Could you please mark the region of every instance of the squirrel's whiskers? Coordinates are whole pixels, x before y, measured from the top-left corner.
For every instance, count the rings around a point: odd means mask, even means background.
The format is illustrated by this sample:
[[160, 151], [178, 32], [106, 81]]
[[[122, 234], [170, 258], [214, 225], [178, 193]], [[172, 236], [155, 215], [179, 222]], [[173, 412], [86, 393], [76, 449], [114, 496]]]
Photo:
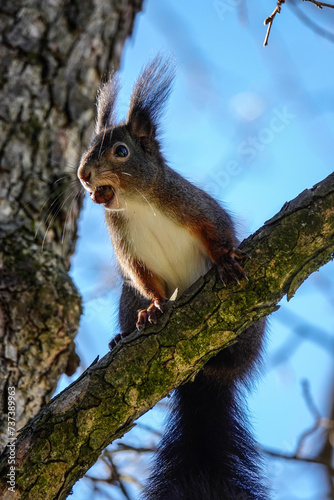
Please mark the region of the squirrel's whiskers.
[[[42, 225], [46, 226], [41, 244], [42, 251], [44, 249], [48, 235], [55, 221], [66, 205], [68, 204], [68, 208], [66, 210], [66, 215], [62, 231], [61, 243], [64, 243], [67, 228], [72, 215], [74, 206], [82, 192], [81, 187], [76, 178], [68, 180], [68, 175], [58, 178], [54, 183], [55, 187], [57, 185], [66, 184], [66, 188], [61, 191], [56, 195], [53, 193], [49, 196], [42, 206], [39, 213], [40, 217], [40, 221], [36, 227], [35, 238], [37, 238], [39, 232], [40, 232]], [[73, 216], [72, 223], [74, 225], [75, 220]], [[46, 212], [44, 216], [43, 213], [46, 208]]]

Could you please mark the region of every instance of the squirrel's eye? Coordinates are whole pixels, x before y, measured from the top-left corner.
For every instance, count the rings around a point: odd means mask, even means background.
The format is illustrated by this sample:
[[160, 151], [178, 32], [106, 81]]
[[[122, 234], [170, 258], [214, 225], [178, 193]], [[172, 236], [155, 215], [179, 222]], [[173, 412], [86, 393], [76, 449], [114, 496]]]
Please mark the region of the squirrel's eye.
[[128, 156], [128, 149], [123, 145], [118, 145], [115, 149], [115, 156], [120, 157], [124, 157]]

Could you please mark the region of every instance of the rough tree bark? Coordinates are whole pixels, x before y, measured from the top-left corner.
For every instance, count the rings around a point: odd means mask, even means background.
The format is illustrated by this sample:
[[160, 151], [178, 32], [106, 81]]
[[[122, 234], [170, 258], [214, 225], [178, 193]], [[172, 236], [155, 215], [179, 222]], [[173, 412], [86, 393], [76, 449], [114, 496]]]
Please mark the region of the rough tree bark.
[[66, 212], [62, 204], [75, 188], [71, 184], [82, 146], [87, 144], [94, 120], [94, 113], [91, 105], [102, 76], [118, 66], [124, 41], [132, 30], [135, 14], [141, 7], [142, 0], [26, 0], [2, 0], [0, 8], [0, 173], [1, 177], [0, 196], [0, 391], [1, 398], [0, 433], [0, 450], [7, 442], [7, 387], [14, 386], [16, 393], [16, 427], [22, 427], [49, 399], [63, 371], [73, 372], [77, 364], [73, 340], [78, 326], [81, 307], [79, 295], [67, 273], [76, 238], [75, 222], [81, 203], [80, 196], [74, 197], [70, 210]]
[[[16, 443], [16, 493], [20, 499], [64, 499], [70, 492], [72, 486], [96, 460], [105, 446], [131, 428], [133, 421], [179, 384], [192, 378], [208, 359], [223, 347], [232, 349], [239, 333], [253, 322], [277, 309], [277, 303], [285, 294], [290, 299], [302, 282], [313, 272], [333, 258], [334, 244], [334, 173], [327, 178], [285, 205], [280, 212], [253, 235], [241, 244], [241, 249], [251, 256], [245, 266], [250, 281], [225, 288], [220, 282], [214, 269], [201, 279], [168, 309], [156, 326], [148, 328], [142, 333], [131, 335], [100, 361], [95, 363], [73, 384], [50, 402], [21, 432]], [[0, 493], [6, 498], [8, 462], [8, 451], [0, 460]]]

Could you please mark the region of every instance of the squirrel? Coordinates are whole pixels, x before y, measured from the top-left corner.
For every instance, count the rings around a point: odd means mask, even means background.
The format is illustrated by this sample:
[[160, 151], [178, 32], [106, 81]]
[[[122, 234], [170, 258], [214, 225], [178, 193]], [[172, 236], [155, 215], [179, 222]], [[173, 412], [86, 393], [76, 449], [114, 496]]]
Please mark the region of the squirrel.
[[[223, 282], [236, 282], [247, 277], [241, 265], [244, 254], [239, 250], [231, 217], [211, 196], [188, 181], [167, 165], [161, 150], [159, 138], [159, 120], [171, 91], [175, 70], [173, 62], [159, 54], [145, 66], [133, 88], [126, 120], [118, 124], [115, 114], [116, 101], [119, 88], [117, 73], [100, 88], [97, 99], [97, 117], [95, 135], [89, 148], [83, 155], [78, 170], [78, 177], [94, 203], [103, 204], [107, 226], [124, 281], [120, 300], [119, 317], [121, 332], [110, 343], [111, 348], [136, 328], [142, 329], [149, 323], [156, 323], [176, 288], [180, 294], [215, 265]], [[153, 470], [143, 493], [146, 500], [265, 500], [269, 496], [261, 481], [260, 460], [243, 411], [241, 388], [248, 383], [261, 356], [265, 322], [261, 320], [241, 334], [232, 349], [224, 349], [208, 361], [192, 382], [188, 382], [175, 389], [170, 420], [156, 454]]]

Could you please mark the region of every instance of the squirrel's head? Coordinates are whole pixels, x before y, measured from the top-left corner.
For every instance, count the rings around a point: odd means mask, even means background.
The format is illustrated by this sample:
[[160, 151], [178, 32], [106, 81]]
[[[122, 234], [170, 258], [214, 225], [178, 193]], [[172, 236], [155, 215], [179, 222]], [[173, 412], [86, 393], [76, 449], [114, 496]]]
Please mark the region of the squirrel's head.
[[134, 87], [126, 120], [118, 125], [115, 116], [115, 105], [119, 87], [116, 74], [99, 90], [97, 101], [97, 111], [96, 134], [88, 151], [83, 155], [78, 170], [78, 176], [83, 186], [90, 194], [92, 200], [96, 203], [100, 203], [110, 210], [116, 210], [122, 208], [122, 201], [141, 192], [148, 192], [153, 182], [157, 180], [162, 170], [164, 161], [160, 149], [158, 138], [159, 119], [171, 90], [171, 86], [174, 76], [174, 67], [169, 59], [165, 59], [158, 55], [144, 68]]

